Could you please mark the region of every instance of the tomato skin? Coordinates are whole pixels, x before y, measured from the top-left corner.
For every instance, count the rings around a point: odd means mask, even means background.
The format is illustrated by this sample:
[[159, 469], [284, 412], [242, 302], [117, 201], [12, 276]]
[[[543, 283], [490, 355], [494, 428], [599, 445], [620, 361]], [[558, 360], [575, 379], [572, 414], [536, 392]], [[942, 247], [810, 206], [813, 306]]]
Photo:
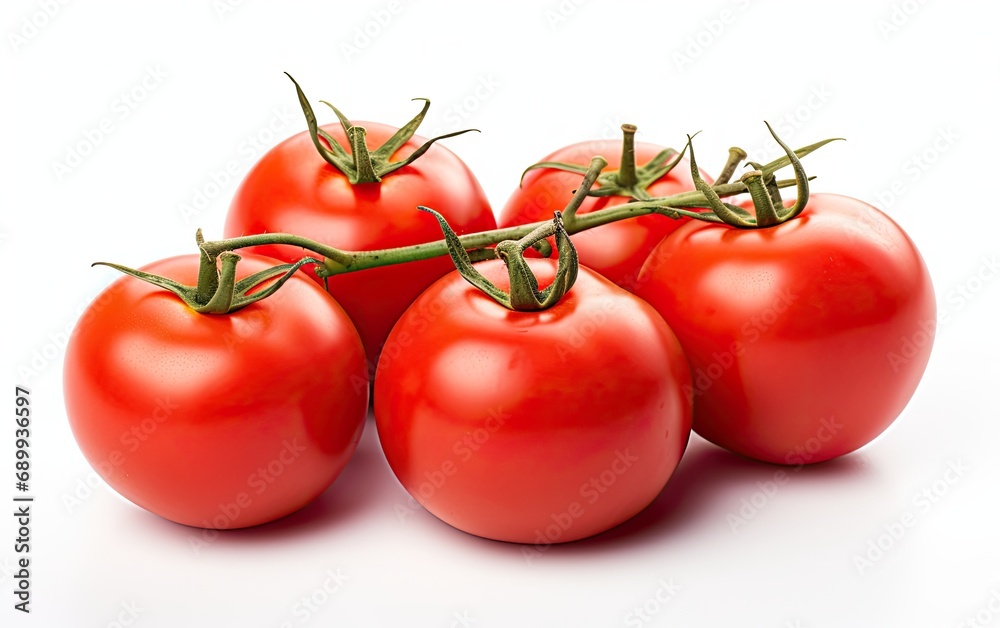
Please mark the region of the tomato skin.
[[[674, 220], [660, 215], [645, 215], [608, 224], [572, 235], [581, 264], [598, 272], [621, 287], [632, 292], [640, 268], [655, 245], [689, 219]], [[501, 228], [551, 219], [555, 211], [564, 209], [581, 183], [581, 175], [547, 168], [531, 170], [525, 174], [521, 186], [514, 191], [499, 214], [498, 223]], [[593, 156], [600, 155], [609, 161], [605, 171], [619, 168], [621, 159], [621, 141], [599, 140], [574, 144], [558, 150], [541, 160], [588, 165]], [[686, 158], [646, 190], [654, 197], [663, 197], [695, 189]], [[577, 211], [580, 215], [626, 203], [631, 199], [621, 196], [587, 197]], [[635, 145], [636, 165], [645, 165], [665, 147], [638, 141]], [[711, 184], [711, 178], [703, 174], [704, 179]]]
[[[661, 317], [648, 305], [582, 266], [576, 284], [558, 304], [541, 312], [515, 312], [504, 309], [453, 272], [435, 283], [408, 309], [391, 334], [377, 369], [375, 388], [376, 423], [384, 453], [401, 484], [431, 513], [460, 530], [491, 539], [524, 543], [566, 542], [597, 534], [627, 520], [647, 506], [663, 488], [680, 459], [690, 435], [690, 372], [676, 339]], [[507, 270], [497, 259], [476, 266], [499, 287], [508, 289]], [[543, 287], [554, 277], [554, 261], [528, 260]]]
[[[418, 204], [428, 206], [443, 214], [458, 234], [494, 229], [496, 224], [489, 202], [474, 175], [456, 155], [437, 143], [411, 164], [382, 178], [382, 182], [352, 185], [341, 172], [321, 158], [307, 132], [302, 132], [275, 146], [251, 169], [234, 196], [223, 231], [227, 238], [253, 234], [281, 232], [297, 234], [345, 250], [370, 250], [404, 246], [442, 239], [437, 222], [417, 209]], [[389, 267], [377, 268], [329, 278], [329, 291], [349, 315], [362, 338], [370, 365], [374, 365], [389, 331], [408, 306], [431, 282], [455, 268], [447, 256]], [[301, 249], [281, 244], [243, 249], [294, 263], [306, 253]], [[397, 128], [370, 122], [355, 122], [367, 130], [368, 146], [374, 148], [393, 135]], [[398, 150], [393, 159], [404, 158], [427, 140], [416, 135]], [[321, 127], [344, 146], [349, 146], [340, 124]]]
[[706, 439], [734, 452], [765, 462], [797, 465], [824, 461], [852, 452], [874, 439], [896, 419], [914, 392], [928, 362], [936, 321], [936, 305], [929, 273], [915, 245], [897, 224], [873, 207], [853, 198], [829, 194], [812, 194], [802, 215], [790, 222], [762, 230], [743, 230], [700, 222], [689, 223], [661, 242], [645, 263], [637, 292], [660, 312], [675, 331], [691, 364], [695, 403], [694, 430]]
[[[197, 314], [171, 293], [131, 277], [121, 277], [85, 310], [67, 346], [64, 371], [65, 402], [71, 428], [85, 457], [111, 487], [138, 506], [178, 523], [205, 528], [240, 528], [268, 522], [300, 509], [323, 492], [347, 464], [360, 439], [369, 400], [361, 340], [343, 310], [308, 278], [293, 276], [273, 295], [227, 315]], [[154, 262], [143, 269], [191, 285], [197, 283], [198, 255], [186, 255]], [[276, 260], [246, 254], [237, 267], [238, 278], [277, 264]]]

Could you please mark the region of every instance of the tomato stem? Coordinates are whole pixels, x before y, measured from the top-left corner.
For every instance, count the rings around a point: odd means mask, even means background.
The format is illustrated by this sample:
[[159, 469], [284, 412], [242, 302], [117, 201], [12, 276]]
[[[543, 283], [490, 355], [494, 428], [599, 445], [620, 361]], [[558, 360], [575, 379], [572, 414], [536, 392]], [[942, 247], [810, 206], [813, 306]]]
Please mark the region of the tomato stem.
[[196, 232], [196, 242], [199, 248], [200, 261], [198, 281], [194, 299], [198, 304], [206, 304], [211, 298], [214, 293], [218, 290], [219, 278], [218, 270], [215, 262], [215, 258], [210, 256], [201, 246], [205, 243], [202, 231], [200, 228]]
[[300, 86], [291, 75], [285, 72], [295, 86], [298, 99], [307, 123], [309, 134], [321, 157], [344, 174], [351, 184], [378, 183], [385, 176], [411, 163], [421, 156], [437, 141], [477, 130], [467, 129], [441, 135], [426, 141], [403, 160], [391, 161], [392, 156], [409, 141], [413, 138], [417, 129], [422, 122], [430, 106], [429, 99], [415, 98], [424, 102], [420, 112], [376, 150], [369, 151], [366, 141], [366, 129], [351, 123], [341, 111], [327, 101], [320, 101], [331, 109], [338, 119], [351, 147], [351, 156], [332, 136], [319, 126], [312, 107]]
[[355, 180], [351, 182], [356, 184], [369, 183], [376, 183], [381, 181], [381, 177], [376, 173], [372, 158], [368, 150], [366, 142], [366, 131], [363, 127], [357, 126], [352, 126], [347, 129], [347, 134], [351, 147], [354, 163], [356, 175]]
[[[635, 147], [634, 136], [638, 128], [632, 124], [623, 124], [621, 128], [623, 132], [622, 154], [619, 168], [601, 173], [597, 178], [597, 187], [591, 187], [588, 194], [595, 197], [621, 196], [643, 201], [653, 199], [647, 188], [670, 172], [680, 162], [684, 152], [679, 153], [670, 147], [665, 149], [644, 165], [638, 168], [635, 159]], [[552, 169], [584, 175], [588, 172], [588, 167], [578, 164], [558, 162], [540, 162], [528, 167], [522, 174], [522, 181], [529, 171], [537, 169]]]
[[784, 209], [784, 202], [780, 192], [780, 189], [777, 185], [777, 181], [773, 174], [764, 182], [773, 205], [777, 209]]
[[[691, 175], [697, 190], [703, 194], [713, 215], [720, 221], [733, 226], [744, 228], [748, 228], [753, 224], [748, 212], [737, 206], [722, 201], [720, 193], [703, 179], [698, 166], [693, 145], [693, 137], [688, 135], [688, 147], [690, 151], [690, 161]], [[741, 181], [741, 185], [746, 192], [746, 183]]]
[[221, 266], [219, 273], [216, 291], [203, 307], [205, 313], [226, 313], [230, 311], [235, 295], [235, 279], [237, 263], [241, 258], [237, 253], [227, 251], [219, 256]]
[[[774, 131], [770, 124], [765, 121], [768, 130], [777, 143], [785, 152], [791, 166], [795, 174], [796, 184], [796, 200], [795, 204], [781, 215], [781, 221], [784, 222], [797, 216], [805, 207], [808, 200], [809, 192], [809, 180], [796, 152], [791, 150], [778, 136]], [[783, 203], [779, 201], [778, 208], [784, 209]]]
[[[688, 137], [692, 175], [697, 190], [703, 194], [711, 212], [691, 217], [703, 220], [717, 220], [734, 227], [745, 229], [768, 228], [795, 218], [804, 208], [808, 200], [810, 178], [806, 173], [800, 161], [801, 157], [838, 138], [828, 139], [794, 151], [789, 148], [777, 135], [769, 124], [765, 121], [767, 129], [786, 155], [765, 165], [751, 161], [747, 163], [756, 169], [747, 173], [741, 179], [745, 192], [749, 192], [754, 203], [756, 218], [739, 206], [721, 201], [721, 197], [729, 194], [720, 194], [716, 188], [721, 186], [709, 186], [702, 178], [698, 169], [691, 136]], [[792, 207], [785, 208], [779, 190], [784, 187], [783, 183], [774, 179], [775, 171], [790, 164], [795, 172], [796, 201]], [[730, 176], [729, 164], [746, 156], [742, 149], [734, 148], [730, 150], [730, 160], [723, 172], [727, 181]]]
[[621, 161], [617, 177], [619, 185], [623, 188], [628, 189], [632, 188], [638, 184], [638, 178], [636, 168], [634, 138], [637, 129], [636, 125], [626, 123], [621, 125], [621, 129], [623, 133], [623, 143]]
[[723, 169], [715, 181], [716, 185], [728, 183], [739, 165], [747, 156], [746, 151], [738, 147], [731, 147], [729, 150], [729, 156]]
[[227, 314], [268, 297], [275, 292], [304, 264], [322, 264], [318, 259], [306, 257], [293, 264], [282, 264], [253, 274], [239, 281], [235, 280], [237, 265], [241, 257], [229, 250], [223, 250], [213, 256], [206, 249], [200, 228], [196, 234], [196, 241], [199, 245], [200, 263], [197, 286], [189, 286], [164, 277], [112, 263], [98, 262], [92, 264], [107, 266], [173, 293], [194, 311], [204, 314]]
[[[496, 245], [497, 256], [507, 265], [510, 287], [508, 294], [492, 283], [475, 268], [465, 247], [442, 215], [428, 208], [420, 207], [422, 211], [430, 213], [437, 219], [444, 234], [449, 253], [459, 273], [469, 282], [502, 306], [515, 311], [539, 311], [555, 305], [575, 283], [579, 267], [577, 253], [563, 225], [561, 212], [555, 212], [553, 220], [545, 222], [518, 240], [504, 240]], [[555, 277], [551, 284], [543, 290], [539, 290], [537, 280], [524, 256], [525, 250], [554, 234], [559, 254]]]
[[747, 185], [755, 209], [756, 227], [768, 227], [779, 223], [780, 219], [777, 213], [772, 198], [763, 181], [763, 173], [757, 169], [743, 173], [740, 180]]

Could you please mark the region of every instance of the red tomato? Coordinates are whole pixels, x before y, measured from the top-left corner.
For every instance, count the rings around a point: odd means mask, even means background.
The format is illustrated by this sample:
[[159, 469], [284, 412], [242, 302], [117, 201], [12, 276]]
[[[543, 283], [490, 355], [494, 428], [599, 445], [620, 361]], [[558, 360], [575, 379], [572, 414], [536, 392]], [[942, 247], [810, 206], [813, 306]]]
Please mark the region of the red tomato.
[[829, 460], [860, 448], [884, 431], [898, 416], [914, 392], [928, 362], [936, 319], [935, 300], [928, 272], [912, 241], [890, 218], [861, 201], [839, 195], [813, 194], [801, 216], [771, 228], [750, 231], [692, 220], [659, 244], [643, 267], [637, 294], [654, 306], [674, 329], [691, 364], [695, 405], [694, 430], [703, 437], [734, 452], [763, 461], [796, 465]]
[[[206, 528], [241, 528], [271, 521], [301, 508], [322, 493], [344, 468], [360, 439], [368, 404], [363, 347], [344, 310], [308, 277], [292, 276], [275, 294], [227, 315], [197, 314], [173, 294], [132, 277], [122, 277], [93, 302], [76, 327], [66, 350], [64, 377], [65, 401], [70, 424], [85, 457], [111, 487], [135, 504], [174, 522]], [[143, 269], [193, 286], [197, 281], [199, 256], [189, 255], [160, 260]], [[278, 261], [247, 254], [236, 269], [239, 278], [276, 265]]]
[[[572, 235], [578, 253], [580, 264], [598, 272], [623, 288], [632, 291], [640, 268], [656, 244], [689, 218], [674, 220], [660, 215], [647, 215], [612, 223]], [[582, 180], [581, 175], [548, 168], [541, 168], [527, 172], [520, 187], [515, 190], [499, 214], [498, 226], [506, 227], [551, 219], [554, 211], [561, 210], [567, 205]], [[588, 165], [592, 156], [601, 155], [609, 162], [606, 170], [619, 168], [621, 160], [621, 141], [600, 140], [575, 144], [560, 149], [541, 160]], [[668, 173], [647, 188], [648, 193], [654, 197], [668, 196], [694, 189], [689, 162], [682, 160]], [[579, 215], [626, 203], [632, 199], [624, 196], [588, 197], [577, 211]], [[638, 142], [635, 146], [635, 160], [638, 166], [647, 163], [665, 147]], [[711, 179], [705, 175], [706, 181], [711, 184]]]
[[[289, 138], [268, 152], [249, 172], [234, 197], [225, 225], [225, 237], [272, 232], [294, 233], [346, 250], [369, 250], [404, 246], [442, 239], [438, 225], [416, 209], [418, 205], [428, 206], [443, 214], [459, 234], [496, 228], [495, 217], [480, 185], [466, 165], [450, 151], [437, 143], [411, 164], [384, 177], [380, 183], [351, 184], [343, 173], [325, 161], [318, 153], [307, 131]], [[423, 289], [454, 268], [448, 257], [432, 259], [330, 277], [329, 291], [348, 314], [360, 333], [372, 368], [393, 324]], [[293, 263], [305, 255], [301, 249], [281, 245], [245, 249]], [[379, 146], [398, 129], [377, 123], [355, 122], [367, 130], [368, 147]], [[427, 140], [415, 135], [395, 153], [394, 161], [406, 157]], [[349, 146], [340, 124], [321, 127], [344, 146]]]
[[[557, 305], [539, 312], [508, 311], [454, 273], [439, 280], [419, 297], [394, 328], [378, 366], [375, 388], [375, 413], [380, 442], [394, 473], [407, 491], [431, 513], [458, 529], [490, 539], [541, 544], [570, 541], [597, 534], [627, 520], [647, 506], [662, 489], [678, 463], [690, 434], [690, 373], [673, 332], [649, 305], [581, 266], [577, 282]], [[498, 259], [478, 264], [476, 268], [503, 290], [510, 289], [506, 268]], [[543, 287], [554, 278], [554, 260], [528, 260]]]

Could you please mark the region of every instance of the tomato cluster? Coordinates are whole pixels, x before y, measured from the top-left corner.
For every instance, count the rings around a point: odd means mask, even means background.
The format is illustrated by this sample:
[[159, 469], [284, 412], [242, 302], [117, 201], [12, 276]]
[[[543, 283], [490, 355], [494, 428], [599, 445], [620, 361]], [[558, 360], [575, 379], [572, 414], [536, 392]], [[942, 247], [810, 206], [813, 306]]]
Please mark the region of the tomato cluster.
[[[490, 204], [470, 169], [448, 149], [413, 134], [425, 111], [401, 128], [348, 120], [334, 108], [341, 125], [320, 126], [296, 84], [309, 129], [277, 145], [249, 172], [233, 199], [225, 235], [247, 243], [242, 257], [213, 249], [199, 237], [200, 255], [175, 257], [127, 272], [84, 314], [68, 345], [65, 366], [65, 401], [71, 427], [86, 458], [115, 490], [141, 507], [178, 523], [208, 528], [239, 528], [268, 522], [297, 510], [321, 494], [345, 467], [359, 440], [371, 399], [384, 456], [403, 487], [427, 510], [456, 528], [487, 538], [524, 543], [566, 542], [598, 534], [634, 516], [658, 496], [680, 461], [692, 431], [732, 452], [768, 463], [798, 465], [829, 460], [862, 447], [888, 428], [909, 401], [929, 360], [930, 343], [906, 343], [915, 334], [933, 335], [935, 304], [929, 274], [913, 242], [890, 218], [860, 200], [829, 194], [810, 194], [795, 152], [788, 151], [800, 196], [793, 205], [782, 203], [771, 167], [730, 185], [731, 166], [713, 184], [689, 156], [631, 139], [636, 129], [627, 127], [622, 148], [605, 141], [558, 149], [526, 174], [498, 216], [502, 228], [528, 225], [523, 239], [470, 247], [466, 243], [497, 226]], [[277, 232], [299, 234], [341, 257], [303, 261], [303, 240], [266, 237]], [[580, 178], [596, 153], [608, 153], [614, 168], [581, 187]], [[583, 228], [583, 222], [615, 208], [638, 216]], [[371, 267], [353, 272], [334, 271], [364, 253]], [[451, 259], [426, 253], [444, 232]], [[637, 212], [664, 196], [675, 200], [656, 212]], [[403, 247], [417, 260], [383, 265]], [[734, 192], [750, 192], [753, 202], [727, 203]], [[540, 258], [554, 243], [559, 261]], [[432, 207], [438, 222], [415, 208]], [[900, 358], [900, 346], [920, 347]]]

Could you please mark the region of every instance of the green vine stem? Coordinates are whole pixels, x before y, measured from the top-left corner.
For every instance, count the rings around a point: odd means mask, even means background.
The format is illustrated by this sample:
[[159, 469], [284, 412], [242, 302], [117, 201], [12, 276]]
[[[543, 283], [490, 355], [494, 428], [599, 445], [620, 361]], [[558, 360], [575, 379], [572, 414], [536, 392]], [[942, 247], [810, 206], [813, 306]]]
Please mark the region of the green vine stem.
[[[564, 229], [570, 235], [617, 221], [644, 215], [657, 214], [676, 219], [682, 216], [715, 223], [725, 223], [741, 228], [764, 228], [745, 210], [720, 199], [750, 192], [747, 182], [741, 181], [709, 185], [699, 175], [691, 140], [684, 150], [691, 150], [692, 171], [698, 189], [665, 197], [627, 203], [580, 215], [575, 212], [598, 181], [607, 162], [601, 157], [594, 157], [572, 199], [563, 212]], [[346, 251], [293, 234], [269, 233], [201, 243], [200, 247], [212, 261], [223, 252], [252, 246], [282, 244], [302, 248], [326, 259], [317, 272], [319, 276], [326, 277], [373, 268], [449, 255], [448, 243], [445, 239], [411, 246], [367, 251]], [[782, 189], [795, 186], [798, 192], [796, 204], [790, 208], [775, 207], [781, 223], [794, 218], [806, 203], [809, 179], [798, 160], [835, 139], [827, 139], [793, 151], [780, 144], [786, 151], [785, 155], [757, 168], [767, 185]], [[518, 240], [551, 221], [543, 221], [528, 224], [459, 236], [458, 241], [474, 260], [483, 260], [497, 257], [494, 246], [505, 240]], [[796, 177], [792, 180], [777, 180], [774, 175], [777, 171], [789, 165], [794, 166]], [[696, 211], [708, 208], [712, 212]]]
[[[601, 174], [608, 161], [598, 155], [593, 158], [569, 204], [551, 220], [458, 236], [439, 213], [422, 206], [417, 208], [435, 216], [445, 235], [443, 240], [398, 248], [367, 251], [346, 251], [293, 234], [270, 233], [206, 242], [200, 229], [195, 233], [201, 259], [196, 286], [187, 286], [170, 279], [120, 265], [97, 262], [174, 293], [196, 312], [208, 314], [227, 314], [274, 294], [303, 264], [315, 264], [321, 278], [373, 268], [450, 255], [463, 276], [507, 308], [523, 311], [541, 310], [556, 303], [575, 281], [578, 265], [575, 249], [568, 235], [626, 219], [654, 213], [678, 220], [681, 216], [743, 228], [768, 228], [796, 218], [808, 201], [809, 179], [799, 159], [838, 138], [824, 140], [793, 151], [780, 139], [768, 123], [767, 128], [786, 155], [764, 165], [748, 162], [755, 169], [743, 175], [739, 182], [728, 182], [747, 152], [733, 147], [717, 184], [709, 185], [700, 175], [691, 136], [670, 169], [687, 150], [696, 190], [661, 198], [638, 200], [577, 216], [578, 208], [608, 173]], [[322, 262], [311, 257], [266, 269], [236, 282], [236, 267], [241, 258], [233, 250], [260, 245], [287, 245], [305, 249], [325, 258]], [[522, 254], [531, 246], [547, 256], [552, 252], [546, 238], [555, 235], [559, 258], [555, 282], [540, 292], [536, 280]], [[473, 262], [500, 257], [508, 267], [511, 280], [511, 294], [503, 293], [474, 269]], [[366, 152], [364, 128], [349, 127], [338, 110], [356, 156]], [[742, 208], [720, 199], [749, 192], [755, 207], [755, 217]], [[623, 163], [627, 172], [635, 167], [629, 157], [634, 126], [622, 125], [625, 133]], [[793, 185], [796, 189], [796, 203], [785, 209], [779, 190]], [[777, 180], [774, 173], [790, 164], [795, 172], [795, 180]], [[315, 141], [317, 134], [313, 119], [310, 126]], [[409, 158], [426, 149], [431, 140]], [[691, 210], [708, 208], [710, 212]]]

